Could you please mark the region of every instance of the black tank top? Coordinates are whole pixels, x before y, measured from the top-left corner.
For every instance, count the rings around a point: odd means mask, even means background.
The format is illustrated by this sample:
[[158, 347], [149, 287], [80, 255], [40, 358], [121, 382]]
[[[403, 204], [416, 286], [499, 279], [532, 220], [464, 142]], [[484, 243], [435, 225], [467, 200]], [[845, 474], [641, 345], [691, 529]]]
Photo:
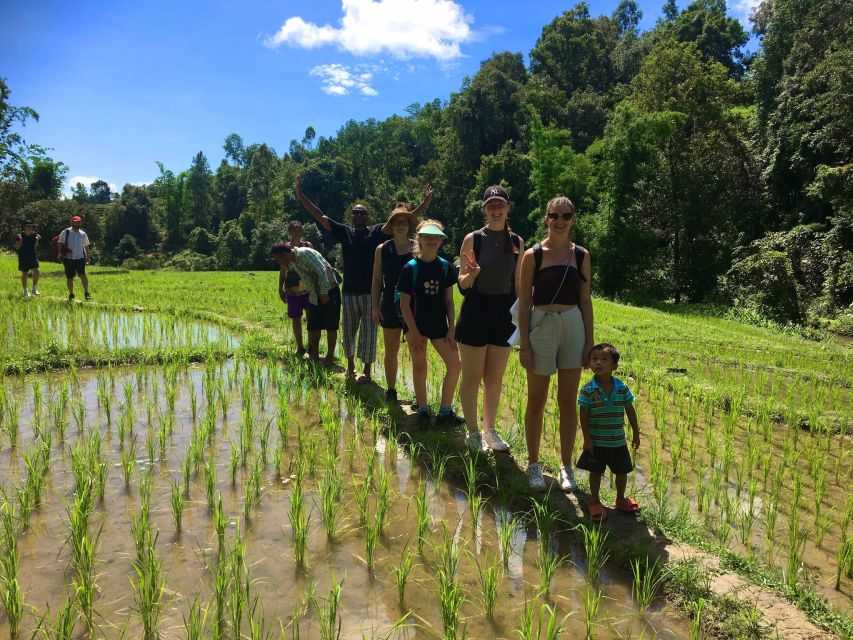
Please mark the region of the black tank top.
[[21, 245], [19, 251], [19, 256], [22, 257], [34, 258], [36, 255], [35, 249], [36, 245], [36, 234], [28, 235], [21, 233]]
[[381, 248], [383, 284], [382, 299], [387, 303], [393, 301], [395, 291], [400, 275], [405, 264], [411, 260], [413, 256], [411, 250], [407, 253], [402, 255], [398, 254], [394, 240], [391, 239], [384, 242]]
[[540, 306], [553, 304], [578, 305], [581, 286], [587, 280], [578, 270], [582, 265], [584, 257], [584, 250], [575, 244], [575, 257], [577, 266], [554, 265], [541, 269], [542, 255], [541, 245], [537, 244], [534, 248], [534, 254], [536, 269], [534, 277], [532, 302], [534, 306]]

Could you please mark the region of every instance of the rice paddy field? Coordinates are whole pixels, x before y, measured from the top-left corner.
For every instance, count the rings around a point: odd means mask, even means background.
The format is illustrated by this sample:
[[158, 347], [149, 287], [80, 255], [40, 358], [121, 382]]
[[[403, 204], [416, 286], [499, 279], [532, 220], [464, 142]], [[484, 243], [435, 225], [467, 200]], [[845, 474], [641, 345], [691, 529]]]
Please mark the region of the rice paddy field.
[[[628, 487], [644, 508], [638, 518], [614, 512], [601, 528], [585, 518], [586, 478], [580, 473], [577, 494], [531, 494], [526, 486], [523, 423], [526, 378], [514, 356], [506, 376], [499, 426], [512, 448], [511, 456], [469, 455], [461, 431], [417, 431], [403, 407], [386, 407], [381, 400], [382, 372], [374, 370], [378, 385], [361, 388], [345, 383], [337, 368], [316, 369], [296, 360], [274, 273], [176, 273], [92, 269], [92, 302], [68, 303], [59, 265], [43, 264], [42, 298], [20, 298], [14, 259], [0, 255], [0, 364], [5, 374], [0, 388], [0, 636], [15, 638], [667, 638], [844, 638], [853, 635], [853, 463], [851, 393], [853, 345], [828, 336], [816, 340], [705, 315], [688, 308], [648, 309], [595, 299], [596, 338], [617, 344], [623, 355], [618, 374], [637, 395], [642, 441]], [[553, 473], [559, 466], [556, 399], [546, 414], [542, 462]], [[409, 362], [403, 348], [399, 394], [411, 396]], [[431, 389], [437, 392], [440, 369], [433, 360]]]

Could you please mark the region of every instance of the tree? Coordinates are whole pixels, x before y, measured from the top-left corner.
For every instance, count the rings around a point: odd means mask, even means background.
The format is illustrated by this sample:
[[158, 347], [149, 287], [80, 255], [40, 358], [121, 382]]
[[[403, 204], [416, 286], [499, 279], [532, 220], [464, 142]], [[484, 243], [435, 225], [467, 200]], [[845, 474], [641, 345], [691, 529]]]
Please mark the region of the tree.
[[275, 199], [275, 190], [278, 166], [278, 160], [269, 145], [261, 144], [253, 155], [246, 174], [248, 211], [255, 224], [264, 221], [271, 221], [276, 214], [277, 210]]
[[232, 133], [227, 136], [223, 145], [226, 158], [230, 159], [237, 167], [246, 167], [246, 151], [243, 140], [237, 133]]
[[103, 180], [97, 180], [90, 185], [90, 196], [89, 200], [91, 204], [109, 204], [112, 199], [111, 189], [108, 183]]
[[108, 211], [104, 237], [105, 250], [114, 254], [118, 261], [124, 259], [119, 254], [118, 246], [122, 238], [129, 235], [135, 239], [137, 248], [146, 251], [153, 249], [160, 239], [160, 234], [155, 221], [154, 205], [146, 187], [127, 184]]
[[26, 158], [32, 155], [38, 148], [27, 144], [19, 133], [12, 131], [17, 122], [22, 128], [30, 118], [38, 122], [39, 117], [38, 113], [30, 107], [17, 107], [8, 103], [11, 93], [5, 78], [0, 77], [0, 178], [7, 179], [10, 173], [14, 173], [20, 165], [26, 162]]
[[220, 164], [215, 175], [214, 184], [215, 201], [218, 209], [218, 222], [239, 218], [240, 213], [245, 209], [247, 196], [244, 184], [245, 180], [245, 170], [229, 165], [224, 158]]
[[185, 226], [189, 229], [200, 226], [209, 227], [211, 222], [213, 205], [212, 196], [212, 188], [213, 176], [206, 157], [200, 150], [194, 157], [190, 168], [187, 172], [184, 194], [184, 211], [186, 215]]
[[316, 134], [315, 130], [312, 126], [308, 126], [305, 131], [304, 136], [302, 140], [302, 145], [310, 149], [315, 138]]
[[28, 186], [31, 201], [44, 199], [53, 200], [59, 199], [68, 169], [62, 162], [56, 162], [45, 156], [32, 156], [28, 164], [24, 165]]
[[168, 248], [180, 248], [185, 244], [184, 225], [184, 194], [186, 179], [185, 172], [176, 176], [172, 171], [166, 170], [162, 162], [157, 162], [160, 174], [152, 184], [152, 190], [155, 200], [159, 218], [164, 226], [166, 233], [165, 241]]
[[140, 253], [140, 248], [135, 237], [129, 234], [125, 234], [120, 240], [116, 246], [115, 250], [115, 254], [118, 261], [121, 262], [129, 258], [134, 258]]
[[77, 182], [72, 190], [72, 200], [80, 204], [85, 204], [89, 202], [89, 195], [88, 191], [83, 183]]

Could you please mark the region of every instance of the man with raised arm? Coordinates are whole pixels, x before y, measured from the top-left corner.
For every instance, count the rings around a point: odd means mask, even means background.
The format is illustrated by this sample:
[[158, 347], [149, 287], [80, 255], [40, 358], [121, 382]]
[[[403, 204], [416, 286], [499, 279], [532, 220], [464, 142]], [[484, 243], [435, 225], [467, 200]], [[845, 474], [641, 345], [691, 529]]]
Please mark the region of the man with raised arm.
[[[347, 362], [347, 377], [355, 376], [355, 361], [356, 355], [364, 364], [363, 372], [356, 381], [361, 384], [371, 382], [371, 368], [376, 356], [377, 327], [372, 320], [372, 309], [371, 292], [373, 265], [376, 247], [391, 236], [383, 231], [384, 222], [368, 226], [368, 209], [360, 203], [352, 208], [352, 226], [338, 222], [328, 217], [302, 192], [301, 179], [296, 177], [296, 195], [306, 210], [317, 222], [320, 227], [342, 246], [343, 265], [343, 344]], [[416, 219], [424, 212], [432, 200], [433, 189], [428, 185], [423, 201], [411, 212]]]

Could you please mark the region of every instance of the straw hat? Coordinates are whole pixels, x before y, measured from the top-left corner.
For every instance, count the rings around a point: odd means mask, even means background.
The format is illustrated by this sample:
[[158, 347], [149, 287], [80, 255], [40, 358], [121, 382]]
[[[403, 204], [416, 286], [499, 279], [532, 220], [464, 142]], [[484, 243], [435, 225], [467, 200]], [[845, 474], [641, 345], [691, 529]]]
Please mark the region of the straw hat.
[[406, 206], [399, 202], [390, 214], [388, 219], [381, 229], [382, 233], [386, 235], [393, 235], [393, 230], [392, 226], [395, 219], [400, 217], [405, 216], [409, 223], [409, 234], [413, 233], [417, 223], [417, 218]]

